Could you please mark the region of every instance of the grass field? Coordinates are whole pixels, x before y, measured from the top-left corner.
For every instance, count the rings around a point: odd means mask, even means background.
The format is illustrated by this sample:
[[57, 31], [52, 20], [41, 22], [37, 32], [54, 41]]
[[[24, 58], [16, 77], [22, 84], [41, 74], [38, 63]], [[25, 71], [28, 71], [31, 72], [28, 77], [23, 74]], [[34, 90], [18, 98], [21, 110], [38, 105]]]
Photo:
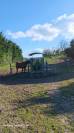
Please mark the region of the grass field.
[[[25, 78], [25, 74], [15, 75], [6, 76], [0, 79], [0, 133], [74, 133], [74, 71], [73, 66], [68, 66], [68, 70], [70, 71], [66, 71], [65, 65], [63, 69], [62, 66], [58, 65], [59, 72], [57, 75], [53, 76], [53, 75], [46, 77], [37, 79], [33, 78]], [[2, 75], [5, 69], [5, 74], [9, 70], [8, 67], [4, 66], [0, 66], [0, 71]], [[57, 62], [53, 63], [54, 64]]]

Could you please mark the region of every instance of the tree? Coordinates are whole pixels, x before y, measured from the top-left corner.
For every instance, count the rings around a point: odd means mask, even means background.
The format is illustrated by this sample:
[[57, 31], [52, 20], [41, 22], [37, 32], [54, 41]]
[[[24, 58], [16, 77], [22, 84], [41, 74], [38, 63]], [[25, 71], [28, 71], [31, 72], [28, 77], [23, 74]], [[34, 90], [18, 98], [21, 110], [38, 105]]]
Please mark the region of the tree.
[[6, 37], [2, 34], [4, 33], [0, 32], [0, 63], [14, 63], [16, 61], [23, 60], [22, 51], [18, 45], [10, 40], [6, 39]]
[[65, 40], [62, 40], [60, 43], [60, 49], [59, 47], [60, 51], [60, 52], [64, 52], [64, 51], [66, 48], [68, 44], [69, 43]]
[[43, 51], [44, 58], [45, 57], [51, 57], [52, 53], [50, 50], [51, 49], [47, 49]]
[[74, 59], [74, 38], [72, 41], [71, 39], [70, 45], [71, 46], [65, 49], [65, 53], [67, 56], [68, 57], [72, 59]]

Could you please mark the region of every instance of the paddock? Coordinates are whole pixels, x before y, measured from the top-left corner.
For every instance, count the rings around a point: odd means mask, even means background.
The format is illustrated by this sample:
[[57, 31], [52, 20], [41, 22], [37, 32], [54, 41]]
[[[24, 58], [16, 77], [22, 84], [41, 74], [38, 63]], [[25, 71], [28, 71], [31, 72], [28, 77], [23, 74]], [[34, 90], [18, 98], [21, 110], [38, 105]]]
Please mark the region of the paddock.
[[39, 73], [44, 73], [50, 71], [50, 67], [47, 61], [45, 61], [42, 53], [31, 53], [30, 52], [29, 57], [26, 61], [20, 62], [16, 62], [16, 71], [17, 73], [20, 68], [22, 71], [23, 72], [34, 73], [38, 74]]

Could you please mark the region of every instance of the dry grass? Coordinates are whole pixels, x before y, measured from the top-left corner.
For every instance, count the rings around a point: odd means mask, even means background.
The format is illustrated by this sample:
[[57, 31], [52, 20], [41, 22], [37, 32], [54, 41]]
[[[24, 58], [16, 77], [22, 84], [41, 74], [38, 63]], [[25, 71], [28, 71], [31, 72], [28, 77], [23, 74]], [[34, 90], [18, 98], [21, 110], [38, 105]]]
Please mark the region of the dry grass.
[[[11, 79], [12, 84], [11, 84], [7, 82], [11, 80], [9, 79], [5, 79], [4, 77], [4, 82], [1, 82], [0, 85], [0, 133], [74, 133], [74, 76], [69, 74], [66, 76], [58, 74], [60, 75], [53, 77], [52, 76], [44, 79], [44, 83], [40, 81], [41, 79], [29, 79], [31, 82], [25, 83], [25, 82], [21, 82], [22, 80], [26, 81], [24, 77], [20, 77], [19, 81], [17, 76], [12, 78]], [[15, 80], [17, 81], [16, 84], [12, 81]], [[38, 81], [33, 83], [32, 82], [32, 80]], [[48, 82], [46, 82], [47, 81], [48, 79]]]

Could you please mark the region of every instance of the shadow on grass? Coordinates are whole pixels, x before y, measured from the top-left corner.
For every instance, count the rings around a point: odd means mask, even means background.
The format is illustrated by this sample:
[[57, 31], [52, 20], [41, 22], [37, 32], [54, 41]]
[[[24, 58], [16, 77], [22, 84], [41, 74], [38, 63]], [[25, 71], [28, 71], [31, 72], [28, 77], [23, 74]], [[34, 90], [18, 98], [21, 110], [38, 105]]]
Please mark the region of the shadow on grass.
[[33, 73], [29, 72], [29, 73], [27, 72], [23, 73], [19, 73], [15, 74], [17, 73], [11, 75], [9, 74], [0, 76], [0, 84], [11, 85], [26, 84], [33, 84], [46, 83], [57, 82], [69, 79], [74, 78], [74, 71], [70, 72], [72, 71], [68, 72], [65, 70], [70, 69], [71, 69], [70, 65], [71, 66], [73, 67], [71, 63], [65, 62], [60, 62], [62, 63], [52, 64], [49, 65], [50, 69], [51, 70], [43, 72], [37, 73]]
[[49, 115], [55, 116], [61, 114], [61, 115], [67, 113], [67, 114], [74, 113], [74, 83], [70, 84], [69, 86], [57, 89], [58, 90], [51, 90], [43, 93], [43, 91], [41, 95], [41, 93], [36, 96], [32, 96], [29, 98], [25, 100], [23, 100], [13, 101], [13, 105], [14, 104], [16, 103], [17, 107], [16, 110], [21, 108], [25, 108], [25, 110], [28, 106], [28, 108], [35, 107], [39, 109], [40, 109], [41, 112], [46, 115], [51, 116]]
[[56, 73], [48, 73], [48, 75], [45, 75], [45, 76], [41, 74], [40, 75], [32, 74], [28, 73], [30, 74], [24, 73], [20, 73], [11, 75], [1, 76], [0, 79], [0, 84], [10, 85], [14, 85], [27, 84], [33, 84], [48, 83], [57, 82], [70, 79], [73, 78], [74, 78], [74, 72], [70, 72], [72, 73], [63, 73], [65, 74], [61, 73], [57, 74], [58, 73], [54, 74]]

